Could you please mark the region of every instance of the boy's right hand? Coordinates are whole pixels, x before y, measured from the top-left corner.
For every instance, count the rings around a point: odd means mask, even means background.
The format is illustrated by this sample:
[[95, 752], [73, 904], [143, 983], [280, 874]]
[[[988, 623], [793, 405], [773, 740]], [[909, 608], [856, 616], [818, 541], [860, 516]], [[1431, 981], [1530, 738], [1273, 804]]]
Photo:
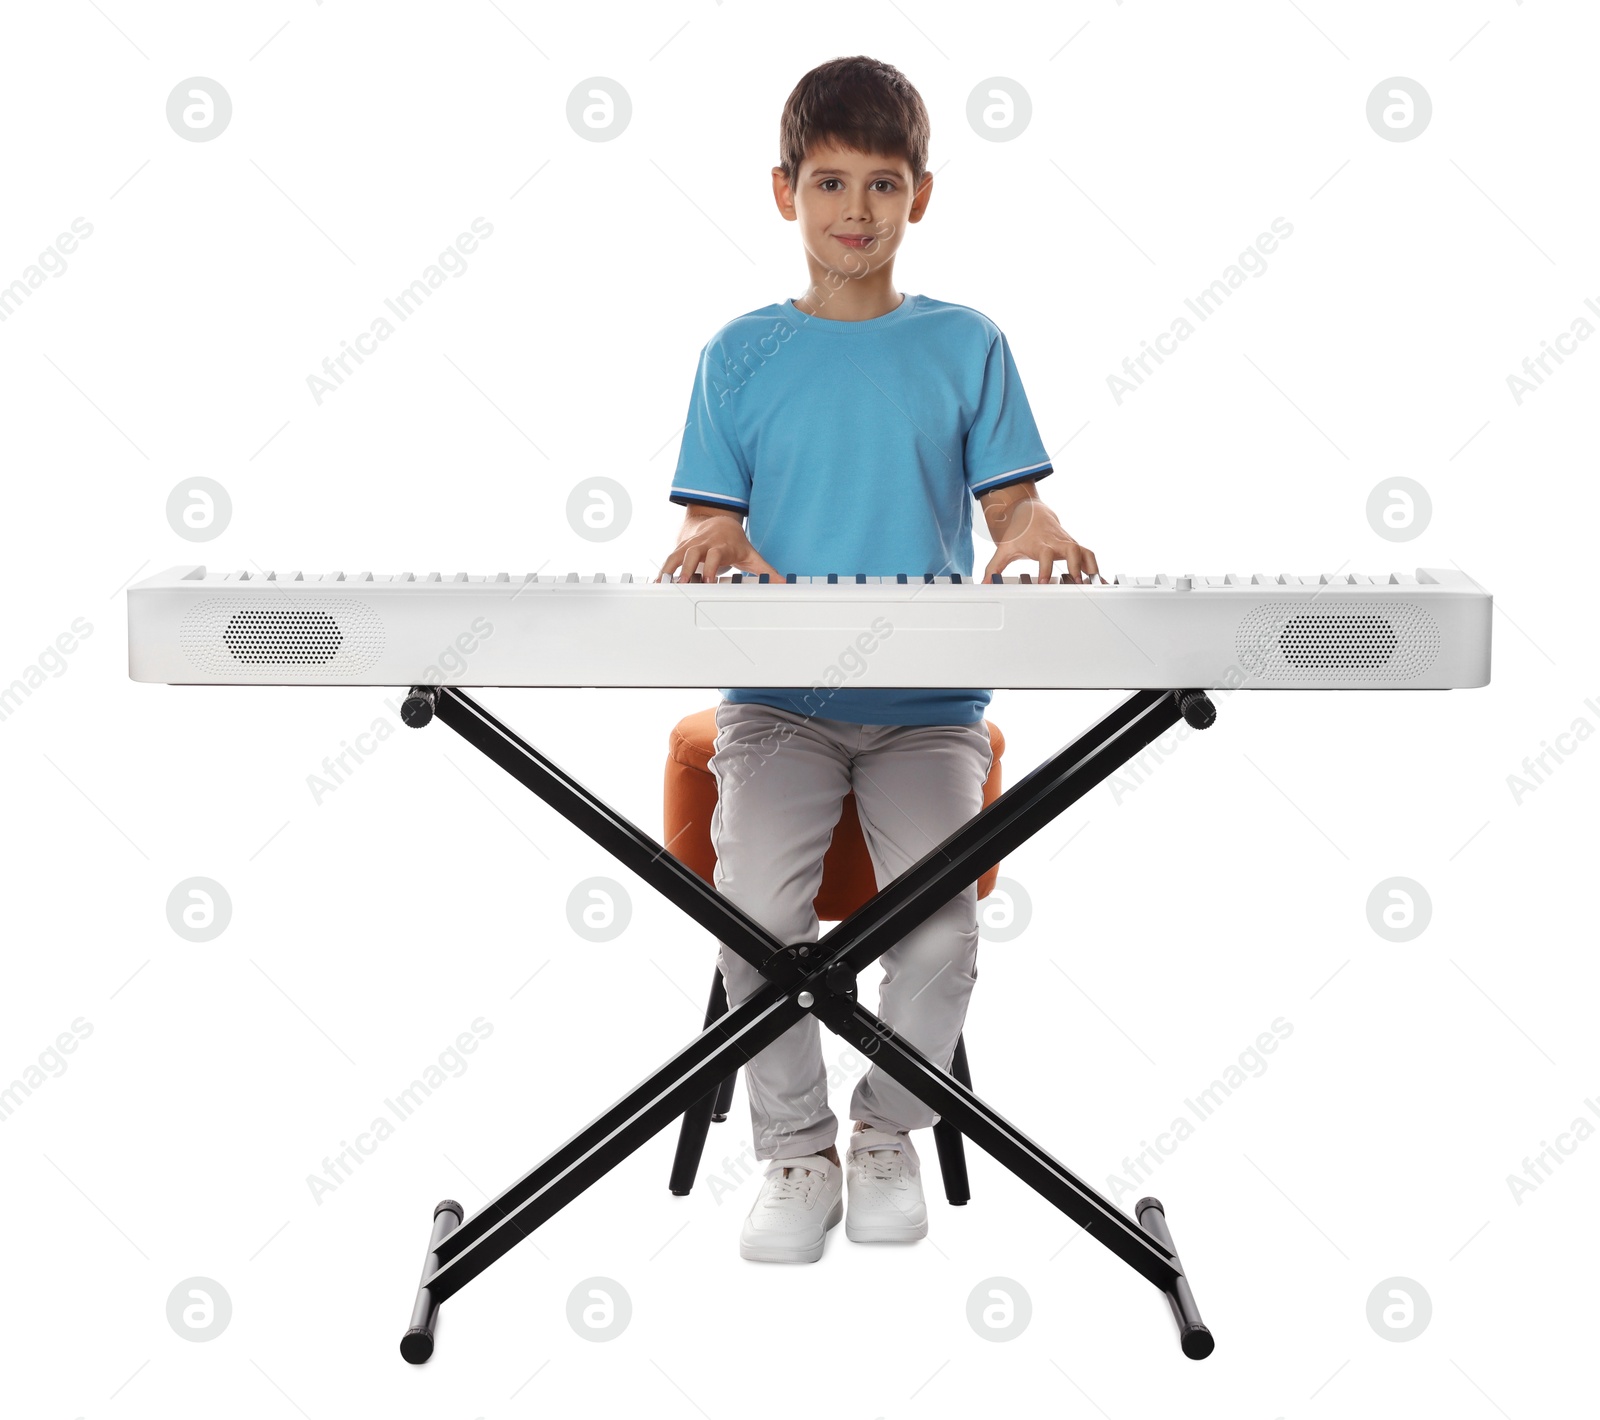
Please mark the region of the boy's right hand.
[[783, 581], [783, 576], [755, 551], [746, 534], [742, 519], [736, 513], [691, 510], [680, 532], [678, 544], [662, 565], [655, 581], [670, 580], [673, 572], [677, 570], [679, 582], [714, 582], [722, 571], [730, 569], [753, 574], [768, 573], [773, 581]]

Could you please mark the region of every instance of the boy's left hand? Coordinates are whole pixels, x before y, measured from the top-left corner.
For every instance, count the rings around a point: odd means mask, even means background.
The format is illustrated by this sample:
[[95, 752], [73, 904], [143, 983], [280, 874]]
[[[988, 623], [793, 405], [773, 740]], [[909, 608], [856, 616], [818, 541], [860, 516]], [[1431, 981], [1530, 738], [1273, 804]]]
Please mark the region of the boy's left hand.
[[[984, 498], [982, 505], [996, 548], [983, 573], [984, 583], [1014, 561], [1030, 560], [1038, 562], [1040, 583], [1052, 580], [1056, 561], [1065, 561], [1069, 582], [1086, 582], [1099, 572], [1094, 552], [1080, 544], [1063, 529], [1053, 510], [1035, 496], [1025, 494], [1009, 498]], [[1009, 493], [1010, 489], [1002, 489], [997, 494]]]

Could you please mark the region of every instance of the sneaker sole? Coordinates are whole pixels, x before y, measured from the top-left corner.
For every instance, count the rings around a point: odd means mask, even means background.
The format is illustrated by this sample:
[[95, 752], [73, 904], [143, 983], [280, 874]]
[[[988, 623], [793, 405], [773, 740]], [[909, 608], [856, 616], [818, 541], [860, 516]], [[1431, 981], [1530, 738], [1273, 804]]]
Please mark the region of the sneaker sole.
[[824, 1250], [827, 1233], [841, 1221], [844, 1215], [844, 1202], [842, 1195], [834, 1204], [825, 1222], [823, 1233], [815, 1242], [802, 1247], [784, 1247], [771, 1243], [750, 1243], [741, 1238], [739, 1254], [745, 1260], [773, 1263], [810, 1263], [819, 1260]]
[[857, 1225], [846, 1224], [846, 1235], [849, 1240], [860, 1243], [909, 1243], [926, 1238], [928, 1231], [928, 1223], [925, 1217], [920, 1223], [909, 1224]]

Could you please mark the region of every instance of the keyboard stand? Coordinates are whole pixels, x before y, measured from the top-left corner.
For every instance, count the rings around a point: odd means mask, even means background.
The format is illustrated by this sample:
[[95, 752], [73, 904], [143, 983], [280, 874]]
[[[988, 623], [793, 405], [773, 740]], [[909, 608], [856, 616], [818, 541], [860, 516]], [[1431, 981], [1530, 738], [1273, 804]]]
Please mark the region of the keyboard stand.
[[400, 1347], [404, 1360], [419, 1365], [431, 1357], [439, 1306], [810, 1012], [1167, 1295], [1185, 1356], [1201, 1360], [1213, 1350], [1157, 1199], [1142, 1199], [1130, 1218], [857, 1001], [856, 975], [945, 904], [1181, 720], [1203, 730], [1216, 716], [1203, 691], [1143, 690], [1132, 693], [1092, 728], [1014, 785], [815, 944], [784, 944], [456, 687], [417, 687], [402, 702], [402, 719], [415, 728], [441, 720], [764, 975], [767, 983], [742, 1005], [717, 1019], [678, 1053], [469, 1219], [454, 1201], [438, 1205], [411, 1320]]

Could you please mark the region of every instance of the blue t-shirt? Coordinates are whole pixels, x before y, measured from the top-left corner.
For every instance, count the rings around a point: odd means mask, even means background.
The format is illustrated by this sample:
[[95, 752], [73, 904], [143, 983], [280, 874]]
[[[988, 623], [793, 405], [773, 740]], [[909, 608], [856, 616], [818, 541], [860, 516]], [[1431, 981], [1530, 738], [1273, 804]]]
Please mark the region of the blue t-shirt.
[[[846, 321], [806, 315], [787, 300], [730, 320], [703, 348], [670, 497], [674, 502], [718, 505], [746, 513], [751, 544], [772, 566], [799, 575], [973, 574], [972, 501], [982, 493], [1053, 471], [1007, 343], [997, 325], [972, 308], [908, 294], [894, 311], [867, 321]], [[724, 690], [727, 700], [766, 704], [802, 715], [873, 725], [969, 724], [981, 719], [992, 692], [983, 689], [865, 689], [844, 684], [835, 689], [751, 688]]]

